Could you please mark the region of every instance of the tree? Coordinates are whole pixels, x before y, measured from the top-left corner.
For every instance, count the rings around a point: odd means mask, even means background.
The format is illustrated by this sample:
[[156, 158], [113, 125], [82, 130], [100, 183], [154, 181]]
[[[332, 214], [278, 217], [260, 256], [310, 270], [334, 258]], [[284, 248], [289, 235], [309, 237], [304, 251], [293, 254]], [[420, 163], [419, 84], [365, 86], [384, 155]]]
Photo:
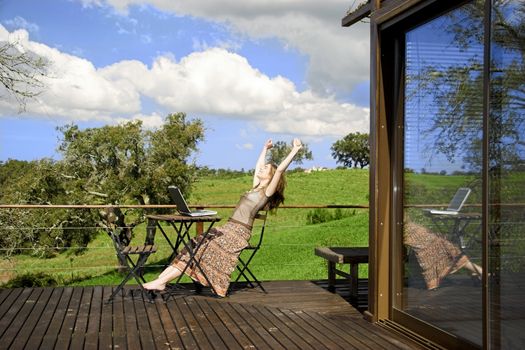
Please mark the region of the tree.
[[[31, 253], [39, 255], [48, 256], [57, 248], [67, 246], [74, 246], [85, 247], [97, 230], [84, 229], [92, 226], [99, 219], [97, 214], [88, 210], [76, 210], [56, 209], [52, 210], [40, 209], [10, 209], [0, 211], [0, 245], [4, 248], [1, 253], [8, 255], [19, 252], [26, 248], [31, 248]], [[33, 204], [61, 204], [71, 200], [71, 195], [68, 191], [61, 175], [63, 172], [61, 168], [62, 164], [49, 159], [42, 159], [37, 161], [25, 162], [10, 160], [0, 166], [0, 175], [0, 184], [2, 188], [0, 199], [1, 203]]]
[[30, 51], [26, 51], [19, 47], [18, 43], [8, 42], [2, 42], [0, 45], [0, 86], [4, 86], [0, 93], [4, 90], [13, 95], [18, 103], [20, 112], [25, 110], [26, 100], [34, 98], [42, 92], [45, 86], [42, 78], [46, 77], [50, 63], [48, 60]]
[[[273, 146], [270, 150], [270, 161], [276, 164], [280, 164], [283, 159], [289, 154], [292, 148], [291, 144], [287, 144], [286, 142], [282, 141], [278, 141], [274, 143], [273, 142]], [[313, 160], [313, 156], [311, 151], [308, 148], [308, 144], [303, 144], [303, 148], [297, 153], [292, 162], [298, 164], [302, 164], [304, 160]]]
[[[204, 136], [202, 122], [198, 120], [187, 121], [184, 113], [167, 115], [164, 125], [157, 130], [144, 130], [140, 121], [111, 126], [81, 130], [74, 124], [61, 127], [62, 139], [59, 150], [62, 154], [62, 160], [54, 161], [47, 159], [30, 162], [9, 161], [0, 165], [0, 200], [4, 203], [37, 204], [169, 204], [168, 185], [177, 185], [188, 194], [196, 168], [192, 163], [190, 157]], [[0, 211], [0, 245], [7, 248], [4, 253], [17, 252], [20, 247], [30, 247], [38, 251], [49, 251], [48, 247], [71, 246], [76, 245], [85, 247], [96, 233], [96, 229], [88, 230], [84, 228], [104, 227], [108, 213], [115, 219], [114, 224], [119, 228], [122, 241], [129, 242], [133, 227], [143, 220], [143, 211], [137, 211], [135, 215], [126, 217], [118, 208], [109, 213], [83, 209], [73, 210], [60, 209], [48, 210], [47, 209]], [[125, 221], [130, 217], [135, 220], [130, 223]]]
[[335, 142], [331, 147], [332, 155], [337, 162], [347, 167], [358, 167], [363, 168], [368, 165], [370, 160], [369, 141], [369, 134], [357, 132], [355, 133], [350, 133], [342, 139]]
[[[497, 159], [508, 168], [520, 166], [525, 146], [525, 83], [523, 78], [525, 74], [525, 2], [499, 0], [493, 2], [492, 13], [490, 80], [490, 125], [488, 137], [490, 143], [488, 159]], [[417, 94], [408, 97], [408, 101], [422, 98], [422, 93], [434, 100], [437, 108], [427, 132], [434, 140], [432, 148], [445, 156], [451, 161], [460, 154], [470, 170], [480, 172], [482, 165], [482, 154], [483, 104], [483, 89], [484, 83], [483, 68], [483, 56], [479, 54], [474, 58], [445, 66], [441, 63], [429, 65], [419, 73], [407, 75], [407, 85], [414, 84]], [[456, 46], [463, 52], [475, 52], [484, 46], [483, 24], [485, 11], [483, 2], [475, 2], [447, 15], [451, 24], [445, 27], [451, 38], [450, 47]]]
[[197, 150], [197, 144], [204, 137], [202, 124], [200, 120], [187, 121], [184, 113], [167, 115], [164, 125], [160, 129], [153, 131], [142, 129], [142, 121], [134, 121], [119, 125], [81, 130], [75, 125], [69, 125], [59, 128], [64, 138], [58, 149], [62, 154], [66, 172], [73, 190], [83, 194], [81, 201], [86, 202], [102, 202], [106, 204], [122, 204], [126, 203], [145, 204], [166, 204], [170, 202], [167, 190], [168, 185], [177, 185], [184, 192], [188, 193], [195, 169], [193, 164], [188, 163], [190, 155]]

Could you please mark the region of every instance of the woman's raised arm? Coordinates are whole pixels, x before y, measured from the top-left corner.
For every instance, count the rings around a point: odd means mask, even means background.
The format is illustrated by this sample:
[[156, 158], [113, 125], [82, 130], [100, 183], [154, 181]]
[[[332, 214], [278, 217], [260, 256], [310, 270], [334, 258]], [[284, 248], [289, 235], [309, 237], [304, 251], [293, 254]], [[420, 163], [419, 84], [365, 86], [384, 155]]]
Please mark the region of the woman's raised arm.
[[295, 156], [302, 147], [301, 141], [297, 138], [295, 138], [292, 145], [292, 149], [285, 159], [281, 162], [277, 168], [275, 173], [265, 191], [266, 196], [268, 197], [272, 196], [275, 192], [278, 184], [282, 175], [286, 170]]
[[265, 143], [257, 161], [254, 174], [253, 182], [253, 186], [254, 188], [258, 185], [260, 180], [258, 179], [257, 174], [259, 169], [265, 166], [266, 162], [265, 162], [267, 151], [273, 147], [272, 139], [268, 139]]

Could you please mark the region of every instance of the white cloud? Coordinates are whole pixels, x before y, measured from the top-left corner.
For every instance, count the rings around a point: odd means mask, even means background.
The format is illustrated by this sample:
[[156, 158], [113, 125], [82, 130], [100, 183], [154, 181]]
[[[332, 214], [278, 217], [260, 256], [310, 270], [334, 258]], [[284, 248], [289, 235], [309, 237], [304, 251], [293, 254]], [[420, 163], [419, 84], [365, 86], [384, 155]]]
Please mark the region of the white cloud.
[[39, 27], [37, 24], [29, 22], [24, 18], [19, 16], [16, 16], [15, 18], [3, 21], [4, 25], [9, 28], [16, 29], [24, 29], [30, 32], [31, 32], [35, 33], [39, 31]]
[[[28, 32], [24, 30], [18, 30], [11, 33], [7, 32], [4, 27], [0, 26], [0, 41], [10, 41], [16, 43], [25, 50], [31, 51], [45, 58], [52, 62], [48, 77], [43, 79], [46, 89], [39, 95], [35, 101], [28, 101], [27, 112], [47, 116], [59, 116], [72, 120], [87, 120], [91, 119], [110, 120], [113, 116], [141, 112], [140, 96], [134, 87], [128, 81], [110, 80], [106, 79], [92, 63], [82, 58], [61, 52], [54, 48], [29, 40]], [[7, 113], [16, 111], [18, 107], [14, 101], [4, 99], [2, 112]]]
[[[248, 0], [241, 3], [237, 0], [191, 1], [151, 0], [105, 0], [104, 4], [109, 4], [124, 14], [131, 5], [150, 4], [162, 10], [182, 15], [189, 15], [228, 25], [234, 30], [254, 38], [279, 38], [286, 46], [293, 47], [309, 57], [308, 76], [308, 83], [312, 89], [318, 93], [330, 95], [335, 92], [349, 92], [359, 83], [369, 80], [369, 25], [359, 23], [351, 28], [342, 28], [340, 23], [350, 3], [345, 0], [282, 0], [278, 1], [256, 0]], [[101, 5], [102, 0], [92, 0], [93, 4]], [[81, 0], [86, 4], [90, 0]], [[363, 101], [366, 105], [369, 101]]]
[[237, 144], [235, 145], [237, 149], [242, 150], [252, 150], [254, 148], [253, 144], [249, 143], [245, 143], [243, 144]]
[[[351, 104], [338, 102], [334, 97], [320, 95], [312, 90], [299, 92], [291, 81], [281, 76], [269, 77], [250, 65], [246, 58], [221, 48], [213, 48], [190, 54], [177, 61], [172, 55], [158, 56], [150, 67], [141, 62], [132, 60], [118, 62], [98, 69], [89, 61], [29, 40], [28, 33], [23, 30], [9, 33], [0, 25], [0, 41], [16, 38], [23, 47], [49, 59], [53, 64], [52, 77], [46, 80], [48, 87], [38, 98], [37, 102], [30, 101], [27, 106], [28, 115], [58, 116], [68, 120], [84, 120], [95, 119], [113, 122], [139, 118], [149, 127], [159, 126], [163, 119], [157, 114], [144, 115], [140, 103], [141, 96], [151, 99], [167, 110], [174, 112], [182, 111], [192, 115], [204, 116], [212, 115], [224, 118], [244, 119], [253, 122], [266, 131], [309, 136], [340, 136], [355, 131], [366, 131], [368, 126], [368, 110]], [[3, 114], [17, 109], [16, 103], [8, 104], [7, 100], [0, 100]]]

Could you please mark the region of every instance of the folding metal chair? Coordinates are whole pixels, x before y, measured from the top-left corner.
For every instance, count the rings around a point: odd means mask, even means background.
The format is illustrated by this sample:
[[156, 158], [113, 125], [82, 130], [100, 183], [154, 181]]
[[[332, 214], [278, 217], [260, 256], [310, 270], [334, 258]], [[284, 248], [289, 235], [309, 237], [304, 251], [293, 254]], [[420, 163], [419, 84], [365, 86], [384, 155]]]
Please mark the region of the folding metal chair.
[[255, 216], [256, 222], [262, 222], [260, 234], [254, 245], [253, 241], [243, 250], [248, 252], [244, 258], [244, 260], [240, 255], [238, 259], [237, 269], [239, 273], [236, 278], [230, 286], [230, 290], [233, 284], [239, 281], [242, 276], [251, 288], [255, 288], [255, 283], [263, 292], [267, 293], [260, 282], [249, 268], [249, 265], [252, 260], [261, 247], [263, 240], [267, 217], [268, 213], [266, 210], [260, 212]]
[[[113, 292], [107, 302], [111, 302], [116, 295], [121, 291], [126, 283], [132, 278], [136, 280], [140, 288], [150, 301], [153, 301], [155, 297], [155, 292], [147, 290], [143, 288], [142, 283], [146, 282], [142, 275], [141, 270], [149, 257], [149, 256], [157, 251], [157, 245], [151, 245], [131, 246], [122, 244], [119, 235], [120, 228], [111, 227], [107, 227], [106, 230], [111, 238], [119, 261], [124, 264], [127, 274], [120, 284]], [[131, 256], [133, 255], [137, 256], [135, 263], [131, 257]]]

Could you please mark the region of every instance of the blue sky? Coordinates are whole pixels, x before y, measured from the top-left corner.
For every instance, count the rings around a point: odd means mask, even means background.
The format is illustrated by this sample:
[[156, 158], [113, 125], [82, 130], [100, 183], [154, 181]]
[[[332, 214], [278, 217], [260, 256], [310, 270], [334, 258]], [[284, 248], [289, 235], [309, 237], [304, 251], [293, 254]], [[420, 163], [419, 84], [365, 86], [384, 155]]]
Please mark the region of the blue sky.
[[59, 157], [55, 150], [59, 141], [55, 127], [74, 122], [84, 128], [141, 119], [148, 128], [161, 126], [163, 117], [172, 112], [185, 112], [190, 118], [197, 117], [203, 119], [206, 129], [205, 139], [195, 157], [196, 164], [217, 168], [251, 169], [265, 139], [290, 141], [294, 137], [300, 137], [312, 150], [314, 158], [302, 166], [337, 166], [330, 155], [330, 145], [350, 132], [368, 132], [369, 116], [368, 26], [364, 24], [342, 29], [339, 22], [352, 2], [338, 0], [314, 1], [287, 0], [271, 2], [264, 0], [237, 1], [221, 0], [201, 2], [157, 0], [52, 0], [46, 1], [0, 0], [0, 41], [14, 41], [22, 48], [48, 58], [52, 64], [45, 90], [34, 100], [28, 101], [25, 111], [20, 114], [16, 100], [0, 89], [0, 160]]

